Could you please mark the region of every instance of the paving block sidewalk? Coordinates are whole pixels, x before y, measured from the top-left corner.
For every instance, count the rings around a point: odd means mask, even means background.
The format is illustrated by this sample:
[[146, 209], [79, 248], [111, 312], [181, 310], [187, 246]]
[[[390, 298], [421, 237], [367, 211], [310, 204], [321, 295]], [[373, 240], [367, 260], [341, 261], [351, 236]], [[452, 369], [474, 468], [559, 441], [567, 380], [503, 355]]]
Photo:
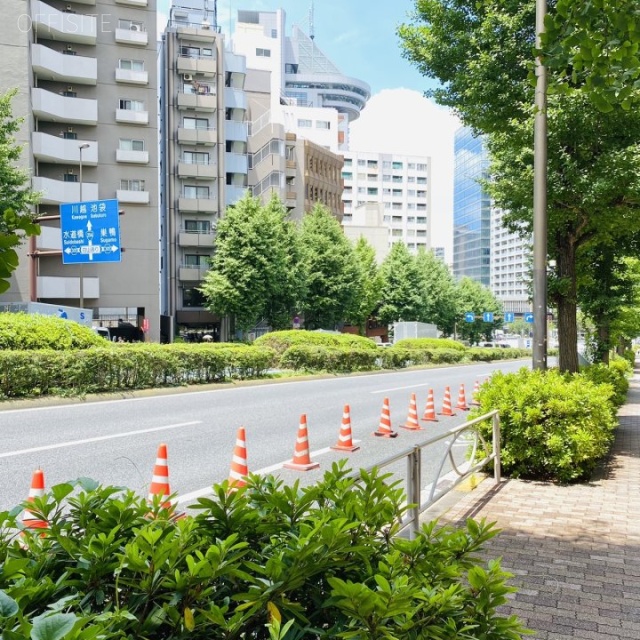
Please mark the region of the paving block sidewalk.
[[500, 612], [517, 615], [534, 634], [531, 638], [549, 640], [581, 639], [596, 640], [640, 639], [640, 374], [637, 370], [631, 382], [626, 404], [619, 411], [619, 425], [610, 459], [589, 483], [573, 486], [557, 486], [549, 483], [505, 480], [498, 485], [491, 479], [484, 480], [475, 490], [467, 494], [442, 516], [442, 522], [460, 522], [470, 517], [496, 523], [501, 533], [486, 545], [486, 558], [502, 557], [502, 567], [515, 575], [509, 582], [519, 590]]

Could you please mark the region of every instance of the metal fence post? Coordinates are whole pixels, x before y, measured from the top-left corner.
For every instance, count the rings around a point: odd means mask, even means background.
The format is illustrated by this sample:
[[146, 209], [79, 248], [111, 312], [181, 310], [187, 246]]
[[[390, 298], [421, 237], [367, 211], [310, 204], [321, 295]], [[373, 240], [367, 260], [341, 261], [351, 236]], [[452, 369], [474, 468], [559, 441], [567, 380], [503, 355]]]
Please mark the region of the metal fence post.
[[494, 478], [497, 484], [501, 481], [501, 456], [500, 439], [501, 435], [499, 414], [496, 412], [492, 419], [493, 454], [494, 458]]
[[420, 447], [415, 446], [413, 450], [407, 457], [408, 471], [407, 475], [408, 479], [407, 495], [408, 503], [413, 505], [411, 508], [412, 517], [410, 531], [410, 538], [414, 539], [419, 530], [420, 504], [421, 451]]

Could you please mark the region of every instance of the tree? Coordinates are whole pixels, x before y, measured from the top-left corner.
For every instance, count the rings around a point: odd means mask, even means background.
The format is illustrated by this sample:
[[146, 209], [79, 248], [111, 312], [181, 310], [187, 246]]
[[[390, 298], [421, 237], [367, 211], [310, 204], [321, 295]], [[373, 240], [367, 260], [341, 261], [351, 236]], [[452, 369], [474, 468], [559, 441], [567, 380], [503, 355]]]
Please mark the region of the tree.
[[420, 290], [422, 294], [422, 314], [420, 321], [435, 324], [444, 335], [453, 335], [455, 327], [457, 313], [456, 290], [455, 280], [443, 261], [435, 256], [434, 252], [421, 249], [416, 256], [416, 264], [421, 280]]
[[227, 213], [218, 224], [211, 270], [207, 273], [201, 288], [211, 312], [221, 315], [231, 315], [235, 317], [236, 326], [243, 331], [249, 329], [263, 318], [276, 329], [288, 326], [297, 302], [297, 276], [295, 234], [281, 204], [275, 196], [266, 207], [259, 200], [248, 194], [233, 206], [228, 208]]
[[[497, 315], [501, 310], [501, 306], [489, 289], [471, 278], [465, 277], [459, 281], [456, 294], [458, 302], [458, 319], [457, 330], [458, 336], [472, 344], [478, 344], [481, 339], [492, 340], [494, 330], [502, 327], [502, 322], [496, 318], [493, 323], [483, 322], [483, 312], [492, 312]], [[473, 322], [463, 321], [464, 315], [471, 311], [475, 317]]]
[[355, 256], [359, 264], [360, 280], [357, 294], [354, 298], [354, 304], [347, 316], [349, 323], [359, 327], [360, 334], [364, 335], [367, 322], [374, 312], [379, 303], [383, 282], [381, 272], [376, 260], [375, 250], [364, 237], [360, 237], [354, 246]]
[[9, 278], [18, 265], [18, 255], [15, 249], [27, 237], [40, 234], [40, 227], [34, 221], [35, 215], [32, 211], [32, 206], [38, 202], [40, 195], [32, 191], [28, 173], [17, 166], [23, 148], [16, 143], [14, 135], [18, 132], [22, 119], [12, 118], [11, 101], [18, 91], [12, 90], [0, 96], [0, 294], [10, 288]]
[[[510, 212], [507, 221], [513, 229], [525, 234], [531, 233], [533, 190], [533, 86], [529, 78], [532, 67], [535, 36], [535, 0], [417, 0], [413, 24], [402, 26], [399, 31], [406, 56], [425, 74], [439, 79], [443, 87], [432, 92], [437, 101], [454, 108], [466, 124], [479, 133], [487, 134], [491, 165], [491, 192], [498, 207]], [[606, 233], [610, 239], [628, 234], [636, 224], [638, 156], [635, 140], [639, 140], [638, 118], [633, 112], [601, 113], [583, 96], [574, 90], [551, 95], [548, 111], [549, 125], [548, 256], [556, 261], [558, 287], [551, 293], [558, 306], [560, 369], [567, 371], [578, 370], [576, 312], [576, 261], [578, 252], [598, 234]], [[549, 85], [557, 87], [558, 81], [552, 75]]]
[[380, 299], [380, 304], [377, 315], [381, 322], [388, 324], [398, 321], [417, 321], [424, 315], [423, 310], [422, 279], [415, 260], [404, 243], [396, 242], [392, 246], [381, 267], [383, 286]]
[[323, 205], [316, 204], [313, 210], [303, 217], [300, 233], [300, 250], [302, 271], [306, 286], [302, 307], [305, 328], [313, 330], [318, 328], [333, 329], [342, 322], [354, 307], [354, 302], [359, 293], [361, 278], [359, 267], [352, 244], [345, 236], [339, 223]]

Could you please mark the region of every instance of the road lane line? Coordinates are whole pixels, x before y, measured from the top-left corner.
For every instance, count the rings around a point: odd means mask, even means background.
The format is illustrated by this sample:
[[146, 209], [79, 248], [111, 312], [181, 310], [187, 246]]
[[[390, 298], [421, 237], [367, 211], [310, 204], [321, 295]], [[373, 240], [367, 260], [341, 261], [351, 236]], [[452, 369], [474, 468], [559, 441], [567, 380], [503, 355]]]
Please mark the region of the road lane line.
[[422, 387], [433, 386], [433, 383], [424, 383], [420, 384], [413, 384], [400, 387], [391, 388], [387, 389], [372, 391], [368, 393], [373, 394], [387, 393], [393, 391], [410, 389], [418, 387]]
[[102, 436], [80, 440], [76, 440], [26, 449], [19, 450], [0, 453], [0, 458], [5, 458], [12, 457], [44, 451], [80, 445], [84, 444], [137, 435], [162, 431], [193, 425], [202, 424], [200, 420], [190, 422], [180, 423], [152, 428]]

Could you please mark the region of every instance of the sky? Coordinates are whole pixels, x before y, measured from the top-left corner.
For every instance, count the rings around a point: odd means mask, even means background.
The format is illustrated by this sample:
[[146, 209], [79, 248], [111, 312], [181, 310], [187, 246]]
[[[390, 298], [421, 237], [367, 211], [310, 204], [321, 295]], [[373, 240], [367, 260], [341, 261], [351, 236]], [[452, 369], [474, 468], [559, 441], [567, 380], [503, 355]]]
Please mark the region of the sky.
[[[447, 262], [452, 262], [453, 157], [453, 133], [461, 124], [454, 116], [423, 96], [424, 91], [435, 86], [434, 81], [424, 77], [403, 57], [396, 31], [399, 25], [410, 21], [409, 16], [415, 7], [415, 0], [318, 0], [314, 2], [313, 26], [316, 46], [345, 74], [364, 81], [371, 86], [372, 96], [359, 119], [351, 125], [350, 146], [353, 150], [432, 156], [432, 229], [434, 246], [445, 246]], [[229, 34], [229, 25], [233, 26], [238, 9], [273, 11], [281, 7], [286, 13], [287, 36], [291, 34], [291, 27], [296, 24], [309, 34], [310, 0], [217, 0], [218, 20], [223, 32]], [[170, 0], [157, 0], [160, 26], [164, 27]]]

